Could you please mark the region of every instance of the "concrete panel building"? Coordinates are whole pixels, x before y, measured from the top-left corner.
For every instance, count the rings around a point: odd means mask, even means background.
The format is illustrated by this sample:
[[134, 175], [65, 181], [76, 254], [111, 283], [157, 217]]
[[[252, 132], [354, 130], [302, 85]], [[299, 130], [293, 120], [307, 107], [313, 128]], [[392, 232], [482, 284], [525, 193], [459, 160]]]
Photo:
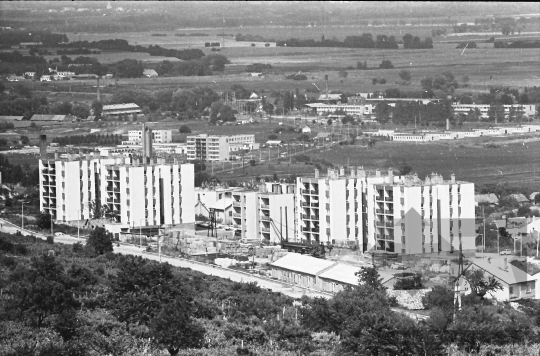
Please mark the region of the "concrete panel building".
[[417, 175], [399, 177], [395, 176], [391, 169], [385, 177], [378, 171], [373, 175], [367, 175], [363, 169], [351, 169], [347, 175], [344, 167], [338, 170], [329, 170], [327, 176], [323, 177], [316, 171], [314, 177], [297, 177], [296, 198], [296, 213], [298, 224], [296, 239], [300, 241], [350, 245], [359, 245], [362, 251], [376, 250], [404, 254], [413, 254], [451, 252], [458, 249], [461, 239], [463, 251], [475, 251], [474, 183], [456, 181], [454, 175], [447, 182], [439, 175], [433, 174], [420, 181]]
[[105, 216], [117, 223], [126, 226], [174, 225], [194, 222], [194, 173], [192, 164], [165, 163], [162, 159], [155, 160], [149, 159], [145, 165], [138, 158], [120, 157], [101, 157], [71, 155], [65, 159], [57, 157], [53, 159], [43, 158], [39, 160], [40, 180], [40, 210], [50, 213], [55, 221], [73, 221], [94, 218], [96, 209], [101, 210]]
[[[152, 143], [172, 143], [172, 130], [152, 130]], [[128, 140], [135, 142], [142, 142], [142, 130], [129, 130], [128, 133]]]
[[234, 191], [232, 195], [233, 199], [233, 210], [232, 215], [234, 227], [240, 231], [242, 239], [257, 240], [268, 244], [281, 242], [281, 237], [293, 239], [296, 227], [294, 213], [295, 203], [294, 185], [279, 183], [265, 183], [257, 190]]

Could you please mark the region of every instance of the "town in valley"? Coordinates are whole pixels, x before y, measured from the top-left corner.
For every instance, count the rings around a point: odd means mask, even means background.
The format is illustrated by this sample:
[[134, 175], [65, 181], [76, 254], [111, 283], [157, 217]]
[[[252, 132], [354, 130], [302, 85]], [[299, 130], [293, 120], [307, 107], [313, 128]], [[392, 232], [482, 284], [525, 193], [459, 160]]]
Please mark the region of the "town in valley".
[[470, 2], [78, 1], [16, 1], [0, 3], [0, 355], [89, 355], [250, 355], [538, 355], [540, 348], [540, 13], [537, 2]]

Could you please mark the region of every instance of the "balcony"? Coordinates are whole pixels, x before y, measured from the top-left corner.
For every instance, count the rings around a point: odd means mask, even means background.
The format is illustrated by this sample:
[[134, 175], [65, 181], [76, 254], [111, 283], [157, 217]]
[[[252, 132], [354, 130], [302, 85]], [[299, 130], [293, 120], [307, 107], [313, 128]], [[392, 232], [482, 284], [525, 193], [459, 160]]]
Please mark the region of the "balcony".
[[308, 202], [303, 202], [302, 201], [301, 206], [305, 207], [309, 207], [310, 205], [310, 203]]
[[319, 228], [317, 227], [315, 227], [311, 229], [311, 232], [315, 232], [318, 233], [319, 232]]
[[233, 206], [241, 207], [241, 202], [239, 201], [233, 201]]
[[319, 191], [317, 190], [311, 190], [311, 194], [314, 195], [318, 195], [319, 193]]
[[261, 230], [263, 233], [270, 233], [270, 228], [262, 227]]
[[302, 214], [302, 218], [305, 219], [310, 219], [310, 216], [306, 214]]
[[377, 209], [375, 210], [377, 214], [384, 214], [384, 210], [382, 209]]
[[265, 209], [268, 210], [270, 208], [269, 205], [263, 204], [261, 204], [261, 209]]
[[261, 215], [260, 218], [262, 221], [271, 221], [270, 217], [265, 215]]
[[232, 213], [232, 216], [237, 218], [241, 218], [241, 214], [239, 213]]
[[311, 229], [308, 227], [303, 227], [302, 230], [304, 232], [311, 232]]
[[394, 210], [392, 209], [387, 209], [385, 212], [385, 214], [392, 215], [394, 214]]
[[319, 220], [319, 215], [311, 215], [311, 220]]
[[312, 202], [311, 204], [311, 208], [312, 207], [318, 208], [319, 207], [319, 203], [317, 202]]
[[385, 224], [386, 227], [390, 227], [393, 228], [394, 226], [394, 222], [392, 221], [386, 221]]
[[308, 189], [301, 189], [301, 194], [310, 194], [310, 190]]

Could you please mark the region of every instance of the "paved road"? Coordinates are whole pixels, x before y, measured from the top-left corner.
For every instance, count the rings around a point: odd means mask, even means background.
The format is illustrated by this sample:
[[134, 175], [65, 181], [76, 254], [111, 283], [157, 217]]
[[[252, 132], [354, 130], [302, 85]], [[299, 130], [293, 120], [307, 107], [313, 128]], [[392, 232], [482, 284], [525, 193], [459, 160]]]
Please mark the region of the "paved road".
[[[189, 261], [181, 259], [166, 257], [161, 257], [162, 262], [167, 262], [174, 266], [179, 267], [190, 268], [208, 275], [212, 275], [223, 278], [227, 278], [237, 282], [257, 282], [259, 286], [270, 289], [275, 292], [280, 292], [284, 294], [295, 298], [299, 298], [303, 295], [314, 297], [324, 297], [328, 299], [329, 295], [313, 291], [308, 291], [301, 288], [292, 286], [240, 272]], [[146, 253], [139, 246], [121, 244], [120, 246], [114, 246], [114, 252], [126, 255], [131, 255], [142, 256], [148, 259], [159, 261], [159, 255]], [[80, 239], [67, 235], [54, 236], [54, 241], [58, 243], [69, 244], [73, 244], [79, 242], [85, 243], [84, 239]], [[21, 229], [5, 220], [0, 219], [0, 231], [11, 233], [15, 233]], [[22, 230], [23, 235], [34, 235], [45, 240], [46, 236], [27, 230]]]

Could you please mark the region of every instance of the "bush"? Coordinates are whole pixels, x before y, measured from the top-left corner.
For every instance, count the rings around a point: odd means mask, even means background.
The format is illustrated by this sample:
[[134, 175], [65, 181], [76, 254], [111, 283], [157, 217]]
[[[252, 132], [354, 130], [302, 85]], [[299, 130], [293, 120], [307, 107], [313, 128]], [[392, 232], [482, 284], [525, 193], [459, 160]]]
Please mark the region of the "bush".
[[379, 66], [380, 69], [393, 69], [394, 67], [390, 60], [383, 60], [381, 64]]
[[182, 133], [190, 133], [192, 132], [190, 128], [188, 127], [190, 126], [185, 125], [181, 125], [179, 129], [179, 132]]
[[49, 244], [54, 244], [54, 236], [52, 235], [48, 235], [46, 239], [46, 242]]

